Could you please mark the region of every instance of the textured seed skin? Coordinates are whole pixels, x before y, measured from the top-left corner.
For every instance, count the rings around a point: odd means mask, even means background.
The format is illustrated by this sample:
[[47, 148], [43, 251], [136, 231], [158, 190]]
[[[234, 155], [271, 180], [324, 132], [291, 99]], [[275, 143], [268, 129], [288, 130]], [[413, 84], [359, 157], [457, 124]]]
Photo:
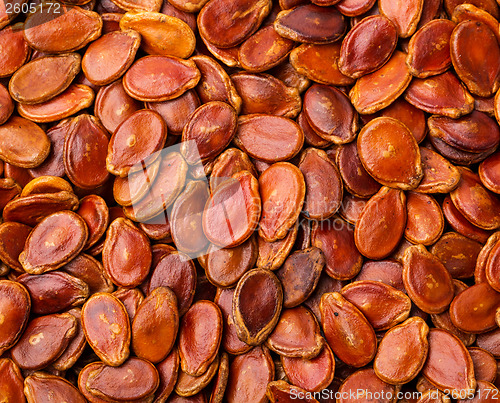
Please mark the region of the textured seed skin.
[[[358, 281], [349, 285], [340, 290], [343, 297], [353, 304], [363, 313], [375, 330], [383, 330], [393, 328], [395, 324], [399, 323], [408, 318], [411, 308], [411, 300], [402, 292], [397, 290], [392, 287], [377, 281]], [[376, 300], [384, 301], [385, 308], [383, 310], [377, 307]]]
[[[372, 259], [381, 259], [388, 256], [396, 247], [403, 234], [406, 221], [406, 206], [404, 193], [400, 190], [382, 187], [368, 202], [361, 214], [354, 233], [356, 245], [360, 252], [365, 256]], [[388, 222], [393, 224], [389, 227]]]
[[132, 337], [132, 349], [138, 357], [143, 358], [153, 363], [159, 362], [166, 358], [172, 349], [177, 333], [179, 322], [177, 303], [177, 299], [173, 291], [164, 287], [159, 287], [154, 290], [139, 306], [134, 317], [131, 327]]
[[[444, 330], [438, 329], [431, 329], [428, 336], [429, 344], [429, 349], [428, 358], [422, 371], [425, 378], [438, 388], [460, 391], [464, 391], [468, 393], [476, 388], [476, 379], [474, 378], [473, 363], [469, 353], [457, 337]], [[457, 370], [451, 371], [445, 370], [451, 365]]]
[[115, 297], [107, 293], [97, 293], [87, 300], [82, 309], [82, 323], [86, 338], [89, 344], [102, 361], [108, 365], [117, 366], [123, 364], [129, 355], [129, 349], [131, 334], [129, 317], [123, 304]]
[[[27, 273], [34, 274], [41, 274], [45, 272], [57, 269], [67, 263], [79, 254], [82, 250], [88, 238], [88, 229], [83, 219], [75, 213], [70, 211], [63, 211], [54, 213], [44, 218], [34, 229], [27, 238], [25, 246], [23, 250], [19, 256], [19, 260]], [[60, 242], [63, 242], [63, 247], [58, 246]], [[53, 231], [55, 227], [58, 231]]]
[[[287, 162], [282, 162], [271, 165], [259, 178], [259, 187], [261, 194], [261, 199], [263, 207], [260, 222], [259, 235], [267, 241], [272, 242], [284, 238], [297, 219], [303, 206], [305, 195], [305, 183], [303, 175], [298, 168]], [[274, 183], [278, 183], [282, 190], [281, 195], [279, 190], [275, 190]], [[283, 203], [286, 199], [287, 204]]]
[[16, 0], [0, 9], [0, 401], [16, 403], [226, 403], [327, 403], [452, 403], [494, 401], [500, 378], [500, 0], [65, 0], [61, 2]]
[[0, 289], [2, 292], [2, 297], [0, 300], [0, 313], [4, 319], [0, 327], [0, 333], [1, 339], [0, 350], [2, 353], [14, 346], [21, 336], [27, 324], [31, 307], [31, 301], [30, 296], [25, 287], [18, 283], [6, 280], [0, 281]]
[[421, 164], [421, 158], [417, 142], [409, 130], [405, 125], [394, 119], [386, 117], [381, 117], [373, 120], [366, 125], [359, 134], [357, 142], [359, 157], [365, 168], [372, 177], [383, 185], [404, 190], [409, 190], [417, 187], [423, 176]]
[[320, 307], [322, 324], [326, 339], [335, 354], [345, 363], [354, 367], [361, 367], [365, 365], [374, 358], [376, 351], [376, 345], [375, 332], [369, 322], [357, 308], [338, 293], [325, 293], [321, 299]]
[[[80, 70], [81, 55], [74, 53], [65, 55], [41, 58], [33, 61], [25, 65], [14, 74], [9, 84], [9, 91], [14, 100], [26, 104], [37, 104], [48, 100], [59, 94], [65, 90]], [[34, 82], [41, 82], [39, 80], [45, 81], [42, 89], [32, 83]]]
[[184, 316], [181, 322], [179, 332], [179, 351], [182, 371], [189, 375], [196, 376], [201, 376], [215, 359], [220, 345], [222, 334], [222, 314], [220, 309], [215, 303], [205, 300], [201, 300], [192, 305], [190, 309]]
[[355, 79], [372, 72], [379, 68], [388, 61], [396, 46], [397, 40], [397, 35], [396, 26], [388, 19], [383, 16], [372, 16], [365, 19], [347, 34], [342, 43], [342, 47], [340, 52], [339, 67], [341, 72], [346, 75]]
[[[399, 384], [406, 383], [417, 376], [425, 363], [428, 351], [428, 344], [427, 337], [429, 329], [426, 323], [418, 317], [414, 317], [391, 329], [384, 337], [380, 343], [379, 348], [374, 363], [374, 368], [378, 376], [386, 382], [393, 384]], [[395, 354], [394, 346], [397, 346], [396, 350], [399, 354]], [[398, 348], [402, 348], [402, 353], [399, 352]]]
[[[248, 272], [239, 280], [235, 293], [233, 302], [232, 315], [233, 319], [239, 339], [250, 345], [255, 346], [262, 344], [272, 331], [278, 322], [283, 304], [283, 293], [281, 284], [275, 275], [270, 271], [263, 269], [255, 269]], [[263, 298], [255, 305], [256, 296], [261, 294], [263, 292]]]
[[[266, 345], [273, 351], [283, 356], [294, 357], [313, 358], [317, 356], [323, 347], [324, 340], [320, 333], [320, 329], [313, 314], [303, 307], [298, 307], [290, 309], [285, 309], [281, 314], [280, 319], [275, 328], [266, 341]], [[303, 329], [296, 334], [290, 331], [290, 325], [293, 325], [295, 329]], [[301, 333], [307, 337], [296, 337]]]
[[53, 363], [64, 351], [70, 342], [75, 336], [77, 323], [75, 317], [67, 313], [42, 316], [31, 320], [22, 336], [11, 352], [12, 359], [21, 369], [36, 370], [41, 369]]

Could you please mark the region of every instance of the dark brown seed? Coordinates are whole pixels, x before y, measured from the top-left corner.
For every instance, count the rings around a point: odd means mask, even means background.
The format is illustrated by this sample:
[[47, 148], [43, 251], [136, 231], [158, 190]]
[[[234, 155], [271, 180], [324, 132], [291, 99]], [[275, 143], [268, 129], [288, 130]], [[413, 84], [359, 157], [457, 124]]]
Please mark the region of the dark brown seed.
[[218, 47], [223, 48], [230, 48], [235, 46], [242, 42], [257, 30], [263, 20], [270, 12], [272, 3], [268, 0], [253, 0], [249, 1], [245, 0], [232, 1], [224, 0], [218, 0], [208, 4], [203, 8], [198, 16], [198, 27], [200, 34], [205, 40]]
[[26, 287], [31, 297], [32, 303], [32, 311], [36, 314], [46, 314], [55, 313], [75, 306], [82, 305], [89, 296], [89, 289], [86, 283], [81, 280], [66, 273], [60, 272], [50, 272], [42, 275], [36, 275], [24, 274], [18, 277], [17, 281], [21, 284]]
[[236, 284], [243, 274], [254, 267], [257, 260], [258, 252], [257, 242], [254, 235], [242, 244], [233, 248], [224, 248], [220, 249], [211, 245], [208, 249], [207, 254], [208, 255], [205, 269], [207, 277], [212, 284], [223, 288], [230, 287]]
[[27, 377], [24, 382], [25, 395], [29, 402], [37, 403], [48, 402], [52, 400], [57, 401], [70, 401], [76, 403], [84, 403], [87, 401], [75, 386], [65, 379], [59, 376], [50, 375], [42, 372], [36, 372], [36, 373]]
[[397, 44], [397, 33], [396, 26], [387, 18], [381, 15], [376, 15], [365, 18], [358, 24], [347, 34], [342, 43], [342, 47], [340, 51], [339, 68], [342, 73], [355, 79], [379, 69], [389, 60]]
[[344, 33], [346, 29], [346, 23], [342, 14], [332, 7], [321, 7], [310, 3], [305, 5], [301, 5], [293, 9], [281, 11], [278, 15], [274, 23], [274, 28], [279, 35], [292, 40], [301, 42], [318, 44], [334, 42], [339, 39]]
[[283, 302], [283, 293], [281, 284], [275, 275], [268, 270], [262, 269], [255, 269], [248, 272], [239, 280], [235, 293], [233, 303], [232, 316], [238, 336], [241, 340], [250, 345], [258, 345], [265, 341], [278, 322], [280, 315]]
[[176, 295], [178, 304], [179, 316], [183, 316], [187, 311], [191, 305], [193, 300], [197, 279], [197, 273], [193, 262], [185, 255], [174, 250], [175, 251], [166, 251], [165, 254], [156, 265], [152, 273], [149, 286], [149, 294], [158, 287], [168, 287], [173, 290]]
[[77, 323], [75, 317], [68, 313], [62, 313], [38, 317], [30, 321], [26, 329], [16, 345], [12, 348], [11, 353], [12, 358], [17, 365], [23, 369], [35, 370], [44, 368], [56, 360], [64, 351], [76, 334]]
[[314, 247], [294, 252], [288, 257], [283, 265], [276, 273], [276, 275], [280, 281], [283, 287], [283, 306], [286, 308], [292, 308], [298, 306], [310, 296], [316, 287], [320, 278], [321, 273], [325, 264], [325, 259], [321, 249]]
[[30, 274], [41, 274], [47, 271], [54, 270], [62, 266], [70, 261], [78, 255], [83, 249], [88, 237], [88, 230], [84, 220], [80, 216], [73, 212], [69, 211], [64, 211], [52, 214], [43, 219], [32, 231], [26, 241], [24, 249], [20, 254], [19, 259], [25, 271]]

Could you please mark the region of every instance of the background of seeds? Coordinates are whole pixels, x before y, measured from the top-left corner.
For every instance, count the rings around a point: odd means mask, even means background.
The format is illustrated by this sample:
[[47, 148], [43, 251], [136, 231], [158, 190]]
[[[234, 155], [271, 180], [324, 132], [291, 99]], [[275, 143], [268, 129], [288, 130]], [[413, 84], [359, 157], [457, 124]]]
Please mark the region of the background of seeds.
[[0, 13], [0, 207], [4, 213], [0, 231], [0, 400], [10, 402], [278, 402], [396, 402], [498, 401], [500, 360], [500, 231], [500, 152], [500, 96], [499, 2], [495, 0], [279, 0], [78, 0], [7, 3]]

